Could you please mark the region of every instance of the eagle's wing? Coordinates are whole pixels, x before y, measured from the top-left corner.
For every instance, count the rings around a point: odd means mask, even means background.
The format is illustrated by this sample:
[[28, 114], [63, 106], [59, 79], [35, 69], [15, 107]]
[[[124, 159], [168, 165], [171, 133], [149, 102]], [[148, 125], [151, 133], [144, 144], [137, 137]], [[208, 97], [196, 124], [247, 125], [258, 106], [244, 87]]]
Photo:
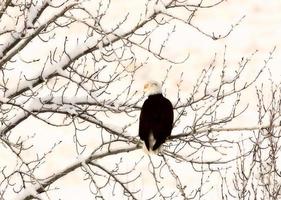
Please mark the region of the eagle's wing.
[[167, 137], [171, 135], [171, 133], [173, 126], [173, 117], [174, 119], [173, 112], [173, 107], [171, 103], [168, 99], [164, 98], [160, 105], [159, 106], [160, 109], [156, 112], [157, 114], [157, 118], [155, 126], [154, 137], [156, 138], [156, 142], [153, 147], [153, 150], [156, 150], [160, 145], [164, 143]]
[[171, 131], [173, 127], [173, 107], [170, 101], [164, 97], [162, 95], [162, 97], [157, 99], [157, 100], [148, 98], [144, 103], [141, 110], [139, 124], [139, 133], [140, 139], [144, 141], [146, 145], [147, 149], [150, 149], [149, 144], [150, 134], [152, 133], [156, 141], [153, 147], [153, 150], [157, 149], [161, 144], [165, 142], [166, 138], [171, 135]]
[[140, 139], [144, 141], [148, 150], [149, 150], [149, 135], [151, 131], [151, 117], [150, 113], [151, 111], [149, 105], [149, 100], [147, 99], [144, 103], [141, 110], [139, 122], [139, 133]]

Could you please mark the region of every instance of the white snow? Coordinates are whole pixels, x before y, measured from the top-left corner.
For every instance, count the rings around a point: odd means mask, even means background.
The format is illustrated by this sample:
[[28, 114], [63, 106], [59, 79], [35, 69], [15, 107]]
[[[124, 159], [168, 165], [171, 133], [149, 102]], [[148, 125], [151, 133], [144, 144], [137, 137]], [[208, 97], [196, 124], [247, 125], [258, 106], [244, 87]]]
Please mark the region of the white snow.
[[85, 160], [81, 162], [82, 164], [82, 165], [89, 175], [94, 179], [95, 175], [93, 172], [86, 163]]
[[5, 48], [6, 47], [2, 44], [0, 44], [0, 60], [3, 56], [3, 52]]
[[98, 44], [98, 48], [101, 52], [103, 48], [103, 42], [101, 40]]
[[45, 0], [45, 3], [51, 4], [52, 2], [52, 0]]
[[37, 198], [41, 199], [40, 196], [41, 196], [37, 191], [40, 187], [41, 186], [37, 183], [33, 185], [29, 185], [24, 189], [20, 192], [18, 194], [14, 199], [15, 200], [19, 200], [24, 199], [29, 196], [32, 195], [34, 197], [39, 197]]
[[227, 73], [225, 73], [224, 76], [223, 81], [226, 83], [231, 83], [234, 79], [236, 75], [233, 71], [233, 73], [229, 72]]
[[217, 87], [207, 87], [206, 94], [207, 95], [214, 96], [218, 89]]
[[76, 111], [74, 106], [68, 105], [63, 105], [62, 109], [66, 111], [68, 113], [72, 115], [77, 115], [77, 111]]
[[43, 4], [42, 3], [44, 2], [40, 1], [39, 2], [37, 1], [36, 3], [32, 3], [27, 13], [27, 16], [25, 17], [26, 19], [25, 18], [26, 25], [28, 28], [33, 27], [33, 23], [32, 23], [34, 19], [35, 19]]
[[157, 12], [166, 13], [167, 10], [166, 9], [165, 4], [161, 1], [163, 0], [157, 0], [154, 6], [154, 11]]
[[102, 57], [102, 54], [100, 50], [95, 50], [97, 51], [94, 51], [95, 60], [100, 61]]
[[[66, 1], [63, 5], [64, 6], [61, 6], [57, 9], [53, 10], [53, 12], [49, 12], [47, 16], [43, 17], [40, 17], [40, 19], [38, 21], [41, 26], [43, 26], [49, 22], [54, 16], [59, 16], [61, 12], [62, 13], [65, 9], [65, 8], [77, 5], [78, 3], [80, 3], [75, 0], [70, 0]], [[47, 1], [44, 3], [48, 3], [51, 4], [51, 1]]]
[[40, 110], [42, 107], [43, 106], [41, 102], [38, 98], [32, 98], [27, 101], [29, 102], [24, 103], [23, 106], [24, 109], [31, 112], [34, 110]]
[[43, 103], [49, 101], [53, 99], [53, 95], [50, 93], [46, 93], [40, 97], [39, 98]]
[[[270, 2], [265, 6], [263, 3], [260, 7], [253, 2], [249, 3], [246, 2], [242, 9], [249, 10], [249, 14], [247, 16], [247, 21], [243, 21], [241, 27], [237, 27], [233, 33], [229, 37], [222, 41], [224, 43], [226, 42], [233, 51], [231, 55], [240, 57], [241, 55], [246, 54], [253, 49], [257, 48], [262, 51], [263, 56], [267, 54], [268, 51], [267, 47], [273, 45], [279, 46], [280, 40], [277, 39], [280, 34], [280, 29], [277, 22], [280, 17], [279, 11], [276, 12], [277, 6], [272, 8], [272, 3]], [[179, 49], [177, 55], [183, 54], [180, 52], [181, 46], [186, 46], [192, 55], [189, 61], [183, 65], [178, 65], [172, 73], [169, 79], [176, 83], [177, 75], [177, 71], [185, 71], [190, 78], [185, 79], [182, 92], [188, 93], [192, 87], [192, 77], [197, 77], [197, 71], [207, 62], [209, 62], [210, 56], [215, 50], [219, 55], [224, 49], [220, 42], [218, 43], [202, 36], [195, 31], [195, 34], [186, 32], [185, 26], [183, 29], [181, 24], [177, 24], [177, 33], [179, 32], [187, 37], [174, 37], [172, 41], [173, 45], [171, 49]], [[142, 68], [144, 76], [136, 76], [136, 85], [149, 74], [158, 78], [162, 78], [163, 66], [167, 64], [164, 62], [160, 62], [150, 59], [149, 62], [149, 67]], [[236, 7], [231, 7], [231, 6], [224, 11], [218, 13], [225, 19], [232, 21], [234, 16], [240, 17], [241, 11], [241, 7], [238, 3], [232, 2]], [[65, 65], [68, 61], [68, 57], [64, 57], [62, 61], [52, 66], [51, 64], [47, 63], [46, 67], [51, 70], [44, 72], [44, 76], [53, 72], [64, 73], [61, 67]], [[93, 37], [85, 44], [81, 44], [81, 46], [72, 46], [69, 51], [72, 58], [84, 49], [91, 47], [92, 44], [95, 44], [95, 38]], [[66, 95], [63, 100], [71, 104], [75, 104], [77, 102], [94, 102], [94, 99], [85, 99], [89, 96], [84, 95], [72, 97], [71, 95]], [[59, 182], [64, 185], [61, 187], [68, 187], [68, 185], [72, 185], [76, 192], [81, 193], [83, 190], [81, 184], [76, 184], [77, 177], [73, 176], [69, 174], [72, 180], [68, 182], [68, 180], [62, 179]], [[65, 159], [65, 154], [67, 153], [71, 154], [73, 146], [69, 147], [64, 147], [64, 151], [60, 152], [55, 152], [50, 156], [54, 158], [54, 163], [61, 162], [62, 155]], [[49, 93], [44, 93], [40, 90], [40, 100], [45, 101], [52, 100], [56, 103], [62, 103], [62, 98], [58, 95], [54, 97]], [[203, 19], [198, 12], [198, 21], [203, 23], [201, 27], [205, 28], [209, 31], [215, 31], [212, 26], [206, 26], [208, 19], [213, 20], [209, 15], [203, 13]], [[273, 60], [275, 64], [271, 65], [273, 72], [275, 66], [276, 72], [280, 72], [279, 67], [278, 69], [276, 63], [280, 63], [280, 50]], [[158, 0], [158, 5], [154, 5], [154, 11], [159, 12], [165, 12], [164, 6], [162, 1]], [[109, 126], [122, 132], [122, 125], [113, 120], [112, 121], [119, 126], [112, 125], [110, 121], [104, 124]], [[32, 193], [36, 196], [36, 188], [30, 187], [21, 193], [23, 196]], [[233, 73], [226, 73], [223, 81], [230, 82], [235, 76]], [[0, 49], [0, 58], [6, 43], [12, 40], [1, 40]], [[31, 104], [35, 108], [40, 106], [39, 102], [35, 100], [25, 107], [31, 110]], [[42, 130], [37, 131], [39, 135], [43, 133], [50, 132], [51, 129], [46, 126], [42, 126]], [[38, 77], [41, 71], [39, 70], [31, 72], [27, 75], [31, 75], [27, 78], [34, 77]], [[11, 123], [15, 122], [19, 117], [23, 116], [23, 112], [18, 112], [15, 118], [11, 118]], [[209, 87], [207, 91], [207, 94], [214, 95], [217, 89]], [[64, 142], [68, 136], [71, 138], [71, 131], [61, 131], [65, 133]], [[28, 126], [33, 125], [32, 119], [22, 123]], [[93, 134], [95, 133], [85, 129], [84, 136]], [[0, 101], [5, 102], [9, 102], [9, 99], [1, 96]], [[266, 30], [259, 28], [264, 25], [265, 21], [267, 22], [268, 26]], [[142, 56], [147, 57], [140, 53], [136, 53], [136, 57], [140, 60]], [[75, 113], [70, 106], [64, 108], [69, 112]], [[38, 144], [46, 142], [41, 136], [38, 140]], [[27, 83], [22, 85], [22, 86], [31, 88], [31, 82]], [[77, 30], [73, 30], [74, 34], [81, 34], [78, 26]], [[167, 97], [171, 98], [171, 90], [167, 90]], [[83, 162], [84, 158], [83, 157], [79, 157], [76, 162]], [[242, 127], [244, 123], [249, 123], [248, 119], [240, 122]], [[23, 131], [18, 129], [13, 130], [12, 134]], [[98, 44], [98, 52], [103, 49], [101, 44]], [[256, 95], [247, 95], [246, 100], [250, 99]], [[268, 6], [271, 6], [272, 12], [266, 12]], [[53, 174], [48, 170], [45, 171], [46, 176]], [[64, 169], [69, 166], [65, 163], [60, 167]], [[189, 177], [189, 180], [192, 184], [194, 176]], [[116, 101], [113, 105], [118, 109], [118, 102]], [[202, 43], [209, 47], [207, 48], [202, 48]], [[27, 50], [32, 53], [35, 50], [31, 48]], [[236, 62], [235, 58], [231, 57], [231, 62]], [[153, 4], [150, 5], [151, 12], [153, 12]], [[18, 37], [19, 31], [13, 35]], [[256, 38], [268, 38], [264, 40], [260, 40]], [[126, 29], [120, 29], [121, 34]], [[158, 44], [154, 42], [153, 47], [157, 46]], [[251, 67], [255, 67], [257, 63], [254, 63]], [[150, 195], [150, 191], [146, 191], [148, 196]], [[114, 12], [114, 14], [118, 12], [117, 8]], [[32, 149], [28, 153], [33, 154]], [[148, 173], [147, 167], [144, 171]], [[144, 187], [148, 185], [145, 181]], [[128, 2], [128, 5], [135, 3]], [[52, 135], [58, 134], [53, 132], [52, 131]], [[261, 17], [257, 20], [257, 15]], [[42, 18], [41, 23], [46, 18]], [[46, 46], [42, 45], [42, 50]], [[67, 194], [71, 197], [72, 193]], [[130, 14], [134, 15], [135, 13], [131, 12]], [[61, 172], [59, 170], [55, 175]], [[159, 37], [158, 33], [155, 37]], [[267, 37], [269, 33], [271, 37]], [[22, 67], [19, 65], [14, 67]], [[42, 66], [38, 64], [38, 68]], [[220, 10], [220, 5], [217, 9]], [[264, 20], [265, 15], [267, 20]], [[109, 38], [114, 38], [111, 35]], [[252, 122], [253, 122], [254, 117], [252, 117]], [[45, 54], [43, 52], [43, 59]], [[22, 68], [27, 67], [23, 65]], [[278, 74], [274, 72], [273, 75]], [[43, 150], [41, 148], [40, 154]], [[70, 165], [76, 164], [74, 162]], [[105, 42], [108, 40], [106, 37]], [[12, 92], [16, 91], [11, 89]], [[65, 130], [64, 128], [59, 130]], [[64, 191], [60, 193], [66, 193]], [[205, 197], [209, 199], [209, 196]], [[271, 14], [275, 13], [274, 16]], [[234, 10], [232, 14], [232, 10]], [[192, 113], [190, 113], [191, 117]]]
[[0, 95], [0, 102], [5, 103], [7, 103], [10, 99], [2, 96], [2, 98]]
[[89, 157], [87, 156], [79, 155], [75, 158], [77, 158], [77, 163], [83, 163], [81, 164], [85, 163], [85, 160]]

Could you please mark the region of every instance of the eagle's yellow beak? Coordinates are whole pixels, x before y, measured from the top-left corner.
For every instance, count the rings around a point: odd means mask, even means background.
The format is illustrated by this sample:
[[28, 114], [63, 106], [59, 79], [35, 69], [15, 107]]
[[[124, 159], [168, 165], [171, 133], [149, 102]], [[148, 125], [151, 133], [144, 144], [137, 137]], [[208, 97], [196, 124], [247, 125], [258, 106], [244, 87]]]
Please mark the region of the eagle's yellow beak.
[[148, 89], [149, 85], [148, 83], [144, 85], [144, 91], [146, 91]]

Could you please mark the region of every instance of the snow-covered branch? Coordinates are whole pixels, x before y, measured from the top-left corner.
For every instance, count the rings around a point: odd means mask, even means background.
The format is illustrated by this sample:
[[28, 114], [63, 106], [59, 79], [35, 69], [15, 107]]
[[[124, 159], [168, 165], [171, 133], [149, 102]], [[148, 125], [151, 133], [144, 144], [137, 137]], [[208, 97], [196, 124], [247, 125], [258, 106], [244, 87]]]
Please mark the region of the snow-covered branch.
[[[210, 41], [228, 37], [243, 22], [244, 16], [237, 23], [229, 22], [230, 28], [226, 27], [223, 33], [202, 26], [197, 19], [204, 10], [215, 8], [225, 0], [212, 1], [166, 0], [138, 1], [122, 7], [118, 1], [102, 0], [95, 1], [73, 0], [69, 1], [49, 0], [40, 1], [28, 0], [4, 0], [0, 5], [0, 150], [1, 157], [0, 172], [0, 199], [56, 199], [57, 190], [66, 187], [65, 180], [76, 172], [79, 176], [72, 179], [75, 183], [82, 179], [81, 187], [88, 186], [86, 190], [90, 195], [104, 199], [118, 198], [139, 199], [175, 199], [201, 199], [206, 197], [214, 186], [210, 180], [218, 175], [221, 179], [222, 196], [233, 195], [242, 199], [244, 194], [256, 189], [268, 196], [280, 197], [280, 167], [277, 162], [280, 152], [280, 113], [281, 97], [280, 86], [269, 77], [270, 87], [256, 85], [261, 76], [272, 76], [269, 64], [274, 55], [275, 47], [257, 69], [256, 58], [257, 51], [238, 60], [229, 62], [227, 48], [216, 53], [214, 59], [210, 58], [209, 66], [196, 66], [204, 68], [197, 78], [185, 80], [185, 72], [181, 73], [179, 80], [175, 80], [175, 70], [185, 70], [189, 73], [193, 73], [189, 60], [192, 56], [192, 52], [178, 48], [178, 42], [183, 40], [174, 40], [174, 34], [187, 28]], [[163, 93], [173, 104], [175, 117], [173, 131], [160, 152], [147, 155], [140, 151], [142, 145], [138, 135], [138, 119], [145, 96], [142, 90], [143, 80], [156, 76], [162, 80]], [[232, 125], [249, 112], [256, 104], [255, 125]], [[142, 189], [146, 184], [141, 182], [146, 180], [149, 175], [152, 183], [148, 197]], [[190, 175], [197, 176], [191, 185], [184, 177], [183, 166]], [[256, 102], [244, 101], [248, 94], [254, 90]], [[161, 70], [156, 75], [151, 68], [160, 66]], [[230, 182], [225, 178], [230, 172], [233, 178]], [[250, 166], [247, 172], [244, 167]]]
[[[34, 186], [34, 190], [38, 194], [42, 193], [46, 191], [45, 189], [47, 188], [53, 183], [63, 177], [69, 174], [73, 171], [76, 170], [81, 167], [85, 167], [82, 165], [88, 164], [97, 160], [100, 159], [118, 154], [131, 152], [136, 150], [140, 148], [139, 146], [134, 146], [130, 147], [113, 149], [109, 151], [92, 154], [85, 158], [81, 158], [77, 159], [77, 162], [71, 164], [58, 171], [54, 172], [48, 176], [45, 180], [38, 183]], [[20, 193], [18, 195], [15, 199], [21, 200], [19, 199], [26, 200], [31, 199], [35, 197], [34, 192], [30, 192], [30, 191], [31, 190], [28, 189], [24, 190]]]

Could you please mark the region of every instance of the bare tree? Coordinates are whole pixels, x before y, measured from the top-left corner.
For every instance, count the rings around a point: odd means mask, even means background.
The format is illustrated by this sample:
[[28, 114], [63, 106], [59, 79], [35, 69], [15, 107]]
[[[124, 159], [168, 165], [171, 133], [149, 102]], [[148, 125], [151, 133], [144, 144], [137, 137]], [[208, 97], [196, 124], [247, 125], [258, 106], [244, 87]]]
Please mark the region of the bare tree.
[[[185, 62], [190, 54], [181, 60], [174, 60], [165, 55], [172, 34], [176, 31], [177, 23], [182, 23], [209, 38], [215, 40], [227, 37], [241, 21], [235, 23], [224, 33], [208, 33], [193, 22], [199, 10], [213, 8], [224, 1], [210, 3], [203, 1], [196, 2], [172, 0], [144, 1], [139, 13], [132, 15], [131, 10], [115, 18], [112, 12], [119, 6], [113, 1], [109, 1], [3, 0], [0, 5], [0, 88], [1, 154], [3, 154], [0, 167], [0, 199], [53, 199], [59, 190], [63, 188], [63, 177], [72, 176], [73, 171], [78, 171], [82, 181], [87, 183], [90, 194], [98, 199], [106, 199], [112, 197], [135, 199], [145, 198], [178, 199], [200, 199], [217, 190], [210, 180], [220, 177], [222, 199], [237, 197], [241, 199], [259, 197], [274, 199], [280, 198], [280, 170], [277, 161], [280, 150], [279, 131], [280, 102], [279, 85], [272, 89], [272, 100], [269, 105], [265, 103], [262, 89], [256, 89], [259, 101], [258, 112], [260, 121], [256, 127], [230, 127], [226, 126], [247, 110], [247, 105], [240, 102], [242, 94], [254, 84], [272, 57], [272, 52], [251, 80], [244, 81], [243, 75], [256, 52], [240, 60], [234, 73], [230, 74], [225, 51], [221, 63], [215, 56], [208, 67], [202, 72], [188, 97], [182, 94], [183, 77], [178, 81], [177, 96], [174, 106], [176, 118], [174, 124], [176, 132], [167, 141], [159, 155], [146, 155], [142, 153], [137, 131], [138, 116], [144, 95], [136, 90], [138, 72], [151, 58], [165, 61], [173, 66]], [[141, 184], [144, 173], [141, 168], [143, 162], [154, 183], [150, 193], [145, 196]], [[167, 35], [158, 47], [154, 44], [152, 34], [163, 27]], [[66, 158], [57, 150], [69, 139], [72, 143], [68, 149], [72, 155]], [[251, 137], [226, 138], [224, 134], [243, 131], [251, 132]], [[34, 133], [32, 127], [37, 121], [42, 122], [42, 131]], [[53, 157], [58, 162], [51, 170], [48, 163]], [[263, 117], [270, 113], [270, 124], [264, 124]], [[63, 134], [62, 138], [49, 131], [54, 128]], [[169, 78], [170, 70], [168, 69], [162, 83], [164, 85]], [[198, 178], [191, 183], [188, 178], [192, 173]], [[22, 130], [23, 124], [29, 124], [30, 130]], [[229, 152], [235, 150], [241, 154], [235, 156]], [[230, 179], [224, 175], [230, 172], [234, 175]], [[49, 135], [47, 139], [42, 136], [46, 131]], [[42, 144], [47, 144], [47, 148], [42, 151]], [[233, 169], [232, 164], [237, 162], [237, 168]], [[245, 143], [250, 144], [251, 148], [246, 148]], [[213, 157], [206, 157], [206, 152]], [[182, 171], [183, 166], [187, 171]]]
[[[234, 173], [234, 177], [233, 181], [234, 185], [234, 189], [230, 192], [238, 199], [280, 199], [281, 194], [280, 191], [281, 187], [280, 182], [280, 160], [279, 162], [280, 149], [280, 84], [275, 84], [271, 78], [269, 80], [270, 90], [265, 90], [263, 84], [260, 88], [256, 88], [256, 92], [258, 101], [257, 108], [258, 113], [259, 129], [250, 134], [249, 140], [238, 143], [239, 149], [241, 153], [247, 153], [237, 160], [237, 169]], [[228, 181], [224, 181], [225, 188], [228, 188], [226, 182]], [[265, 127], [261, 125], [265, 123], [269, 125]], [[270, 70], [269, 71], [270, 77], [272, 77]]]

